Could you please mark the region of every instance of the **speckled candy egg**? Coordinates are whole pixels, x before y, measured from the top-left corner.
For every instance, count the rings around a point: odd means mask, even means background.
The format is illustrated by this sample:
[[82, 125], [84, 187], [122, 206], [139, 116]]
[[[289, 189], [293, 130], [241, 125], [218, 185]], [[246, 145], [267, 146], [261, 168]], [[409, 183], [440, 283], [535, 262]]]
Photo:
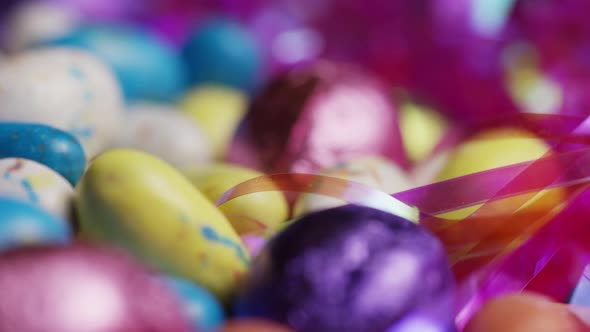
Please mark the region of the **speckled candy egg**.
[[0, 252], [25, 246], [52, 245], [60, 245], [68, 243], [71, 237], [71, 231], [69, 227], [65, 222], [29, 203], [6, 197], [0, 191]]
[[249, 256], [241, 241], [223, 214], [211, 203], [175, 168], [156, 157], [140, 151], [117, 149], [106, 152], [95, 159], [76, 188], [76, 208], [82, 237], [92, 242], [109, 244], [124, 248], [154, 268], [197, 283], [213, 293], [219, 300], [228, 301], [234, 293], [238, 283], [247, 270]]
[[86, 165], [86, 158], [83, 148], [76, 138], [64, 131], [48, 126], [39, 124], [19, 123], [0, 123], [0, 158], [23, 158], [36, 161], [52, 169], [68, 180], [73, 185], [75, 185], [84, 172]]
[[298, 220], [270, 241], [253, 263], [249, 276], [244, 282], [236, 302], [237, 316], [250, 316], [271, 319], [288, 325], [298, 331], [350, 331], [393, 331], [397, 332], [422, 331], [451, 331], [453, 326], [453, 283], [452, 276], [443, 246], [435, 237], [416, 224], [388, 213], [365, 207], [351, 205], [309, 214]]
[[124, 126], [113, 141], [112, 146], [118, 148], [131, 148], [141, 150], [155, 155], [159, 157], [180, 169], [199, 166], [208, 163], [212, 158], [211, 146], [208, 139], [198, 125], [188, 116], [172, 106], [150, 103], [139, 103], [129, 107], [125, 115]]
[[42, 331], [83, 332], [187, 332], [191, 331], [177, 301], [165, 286], [149, 276], [145, 270], [126, 257], [107, 250], [76, 245], [62, 248], [49, 248], [20, 250], [0, 255], [0, 331], [38, 332]]
[[161, 280], [169, 289], [175, 293], [182, 303], [182, 307], [185, 314], [192, 324], [194, 331], [205, 332], [216, 332], [224, 321], [224, 313], [221, 304], [208, 292], [197, 285], [186, 280], [170, 277], [166, 277]]
[[87, 157], [91, 158], [105, 147], [107, 141], [116, 133], [122, 110], [122, 101], [120, 90], [112, 73], [101, 61], [86, 52], [62, 48], [44, 48], [24, 52], [0, 62], [0, 121], [31, 122], [46, 124], [66, 131], [75, 136], [84, 147]]
[[111, 25], [95, 25], [82, 27], [63, 37], [53, 41], [52, 44], [79, 48], [87, 50], [96, 55], [113, 68], [127, 100], [135, 101], [140, 100], [172, 101], [182, 93], [185, 87], [185, 68], [180, 58], [171, 47], [164, 43], [141, 28], [113, 24]]
[[[339, 164], [334, 167], [326, 169], [320, 172], [321, 175], [345, 179], [364, 184], [389, 194], [400, 192], [414, 187], [410, 174], [405, 172], [401, 168], [391, 161], [378, 157], [367, 157]], [[299, 197], [295, 206], [295, 215], [299, 216], [306, 213], [346, 204], [346, 202], [333, 198], [321, 195], [311, 194], [304, 194]]]
[[4, 159], [0, 159], [0, 195], [16, 198], [31, 203], [56, 216], [63, 220], [70, 220], [71, 210], [71, 202], [74, 195], [74, 191], [71, 185], [62, 177], [51, 169], [41, 164], [30, 160], [14, 158], [8, 158]]
[[63, 36], [75, 28], [80, 20], [80, 14], [71, 8], [55, 3], [47, 1], [22, 1], [7, 15], [7, 23], [5, 27], [3, 42], [4, 46], [11, 51], [20, 51], [35, 44]]

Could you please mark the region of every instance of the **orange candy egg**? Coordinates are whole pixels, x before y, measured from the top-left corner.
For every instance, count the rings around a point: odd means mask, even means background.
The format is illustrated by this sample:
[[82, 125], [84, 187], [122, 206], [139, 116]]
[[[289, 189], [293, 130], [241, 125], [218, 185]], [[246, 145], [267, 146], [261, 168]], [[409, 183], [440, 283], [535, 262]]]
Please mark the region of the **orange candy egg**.
[[295, 332], [289, 328], [279, 324], [272, 322], [263, 320], [251, 319], [242, 319], [240, 320], [236, 320], [230, 321], [224, 325], [220, 332]]

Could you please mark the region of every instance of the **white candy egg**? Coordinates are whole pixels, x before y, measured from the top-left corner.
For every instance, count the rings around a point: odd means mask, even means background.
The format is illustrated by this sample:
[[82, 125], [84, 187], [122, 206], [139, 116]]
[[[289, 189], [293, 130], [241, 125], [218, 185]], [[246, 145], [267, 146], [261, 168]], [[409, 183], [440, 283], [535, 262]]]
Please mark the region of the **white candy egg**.
[[206, 164], [212, 160], [212, 153], [211, 144], [199, 126], [188, 116], [172, 106], [149, 103], [141, 103], [130, 106], [126, 114], [124, 126], [120, 131], [113, 145], [118, 148], [131, 148], [141, 150], [155, 155], [159, 157], [180, 169], [189, 168]]
[[53, 2], [47, 1], [22, 1], [8, 14], [4, 34], [4, 43], [6, 48], [13, 52], [20, 51], [28, 47], [38, 43], [54, 39], [65, 35], [74, 29], [80, 23], [80, 15], [71, 9]]
[[13, 158], [0, 159], [0, 196], [16, 198], [32, 203], [53, 214], [61, 220], [69, 220], [71, 203], [74, 194], [74, 190], [67, 180], [51, 169], [37, 162], [25, 159]]
[[117, 82], [111, 70], [93, 55], [83, 51], [64, 48], [45, 48], [27, 51], [7, 58], [0, 62], [0, 121], [33, 122], [45, 124], [67, 131], [77, 137], [85, 148], [86, 155], [89, 159], [102, 151], [111, 137], [117, 132], [123, 108], [121, 92]]
[[[368, 157], [363, 159], [353, 160], [321, 171], [320, 174], [322, 175], [344, 179], [364, 184], [387, 193], [391, 194], [410, 189], [415, 186], [411, 176], [394, 163], [385, 159], [378, 157]], [[307, 213], [339, 206], [346, 204], [344, 201], [322, 195], [312, 194], [304, 194], [299, 197], [296, 203], [294, 212], [297, 217]]]

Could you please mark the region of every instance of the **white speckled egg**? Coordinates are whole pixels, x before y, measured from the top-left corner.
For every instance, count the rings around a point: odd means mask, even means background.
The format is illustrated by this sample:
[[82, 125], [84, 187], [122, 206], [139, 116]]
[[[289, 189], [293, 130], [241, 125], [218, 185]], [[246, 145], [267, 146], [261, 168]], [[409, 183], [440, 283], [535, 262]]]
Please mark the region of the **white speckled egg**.
[[45, 48], [27, 51], [0, 61], [0, 121], [25, 122], [34, 122], [49, 125], [67, 131], [76, 137], [84, 147], [87, 157], [91, 158], [103, 150], [107, 142], [117, 131], [123, 108], [121, 92], [117, 82], [110, 69], [94, 56], [83, 51], [64, 48]]
[[[378, 157], [367, 157], [340, 164], [332, 168], [322, 170], [319, 174], [358, 182], [390, 194], [413, 188], [415, 186], [410, 174], [404, 172], [401, 168], [391, 161]], [[330, 208], [346, 204], [344, 201], [322, 195], [310, 194], [304, 194], [299, 197], [296, 203], [294, 212], [296, 217], [311, 212]]]
[[58, 4], [54, 2], [42, 1], [22, 1], [8, 14], [4, 34], [3, 43], [6, 48], [11, 51], [20, 51], [35, 44], [57, 38], [62, 36], [73, 30], [80, 23], [80, 14], [69, 8]]
[[206, 164], [212, 160], [212, 150], [210, 142], [196, 122], [173, 106], [151, 103], [139, 103], [130, 106], [125, 115], [124, 125], [113, 143], [114, 148], [130, 148], [140, 150], [157, 156], [180, 169], [189, 168]]
[[51, 169], [37, 162], [25, 159], [13, 158], [0, 159], [0, 196], [16, 198], [32, 203], [52, 214], [59, 217], [60, 220], [69, 220], [71, 203], [74, 195], [74, 190], [67, 180]]

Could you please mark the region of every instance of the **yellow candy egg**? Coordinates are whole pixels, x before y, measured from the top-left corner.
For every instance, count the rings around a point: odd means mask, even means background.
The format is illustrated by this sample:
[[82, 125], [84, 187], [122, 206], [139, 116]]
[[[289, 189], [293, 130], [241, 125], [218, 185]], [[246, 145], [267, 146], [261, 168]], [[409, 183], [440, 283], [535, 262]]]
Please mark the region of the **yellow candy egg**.
[[400, 128], [403, 140], [404, 146], [410, 160], [415, 163], [419, 163], [427, 159], [433, 152], [436, 147], [440, 142], [448, 128], [448, 124], [441, 114], [425, 106], [409, 102], [406, 102], [400, 109]]
[[[485, 131], [475, 136], [457, 147], [450, 155], [447, 162], [438, 175], [436, 182], [478, 172], [522, 162], [538, 159], [550, 150], [549, 146], [540, 138], [522, 129], [512, 128], [501, 128]], [[541, 192], [521, 207], [529, 207], [529, 212], [543, 214], [549, 211], [562, 202], [564, 198], [563, 189], [554, 189]], [[514, 211], [514, 206], [521, 201], [517, 198], [508, 198], [496, 202], [493, 206], [497, 207], [493, 213], [497, 215], [510, 214]], [[482, 205], [479, 205], [440, 215], [449, 219], [463, 219], [478, 209]], [[559, 165], [555, 164], [553, 168], [547, 169], [547, 173], [559, 172]]]
[[242, 92], [228, 87], [214, 86], [200, 86], [187, 94], [181, 102], [180, 106], [185, 111], [198, 123], [208, 137], [213, 147], [214, 156], [218, 159], [223, 157], [238, 125], [246, 111], [248, 101], [246, 96]]
[[95, 159], [78, 186], [76, 202], [82, 237], [93, 242], [113, 244], [126, 249], [154, 268], [197, 282], [225, 301], [230, 297], [241, 275], [246, 271], [249, 259], [239, 238], [223, 214], [217, 209], [181, 174], [168, 164], [153, 156], [139, 151], [120, 149], [107, 152]]
[[[289, 210], [285, 197], [280, 191], [274, 192], [264, 192], [251, 194], [241, 197], [239, 197], [220, 206], [220, 210], [228, 217], [235, 229], [240, 234], [244, 234], [255, 229], [277, 229], [288, 217]], [[212, 202], [217, 201], [226, 191], [243, 182], [263, 175], [262, 173], [249, 169], [233, 165], [217, 163], [206, 167], [192, 169], [185, 172], [190, 181]]]

